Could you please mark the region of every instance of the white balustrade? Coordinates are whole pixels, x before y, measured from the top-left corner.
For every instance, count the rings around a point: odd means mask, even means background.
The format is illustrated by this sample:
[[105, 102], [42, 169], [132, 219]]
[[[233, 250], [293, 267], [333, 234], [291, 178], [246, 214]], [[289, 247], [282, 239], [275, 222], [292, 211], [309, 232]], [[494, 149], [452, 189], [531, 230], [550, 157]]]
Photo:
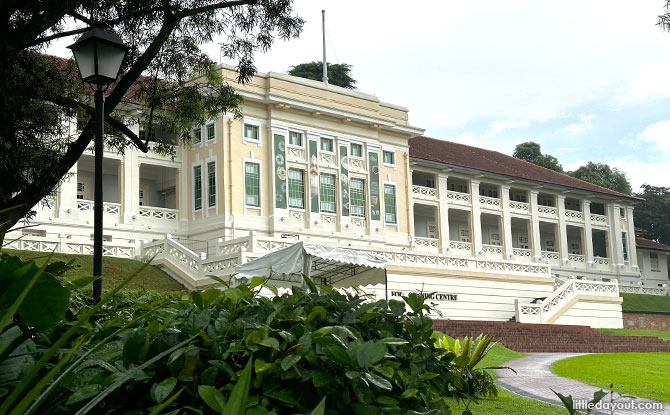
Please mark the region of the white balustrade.
[[422, 186], [413, 185], [412, 188], [413, 197], [416, 199], [430, 200], [432, 201], [437, 200], [437, 193], [435, 188], [431, 188]]
[[364, 173], [366, 172], [366, 163], [364, 159], [358, 158], [348, 157], [349, 163], [349, 170], [357, 172]]
[[334, 153], [321, 152], [320, 155], [320, 161], [323, 163], [331, 165], [337, 165], [336, 156]]
[[627, 293], [643, 294], [663, 296], [670, 296], [670, 287], [654, 287], [638, 285], [621, 284], [619, 287], [620, 292]]
[[472, 244], [468, 242], [454, 241], [450, 241], [449, 246], [450, 249], [456, 251], [467, 252], [471, 253], [472, 249]]
[[364, 229], [366, 225], [366, 221], [365, 218], [357, 217], [352, 217], [351, 220], [351, 226], [355, 228]]
[[609, 266], [610, 262], [609, 258], [601, 257], [596, 257], [598, 256], [594, 257], [594, 264], [599, 265]]
[[574, 220], [581, 220], [583, 219], [583, 215], [581, 211], [569, 210], [565, 210], [565, 215], [567, 219]]
[[493, 245], [483, 244], [482, 247], [482, 252], [487, 253], [498, 254], [502, 254], [502, 247], [499, 245]]
[[531, 256], [531, 251], [530, 249], [518, 248], [513, 248], [513, 255], [517, 257], [526, 258], [530, 258]]
[[449, 203], [465, 205], [469, 205], [470, 203], [470, 195], [469, 193], [465, 193], [453, 191], [447, 191], [447, 198]]
[[595, 214], [590, 214], [590, 219], [592, 223], [597, 224], [607, 224], [607, 216], [603, 215]]
[[501, 207], [501, 203], [500, 199], [484, 196], [479, 196], [479, 202], [483, 208], [499, 208]]
[[140, 217], [149, 218], [159, 219], [164, 220], [178, 220], [178, 210], [166, 208], [145, 206], [139, 206], [139, 213]]
[[430, 238], [416, 237], [415, 235], [414, 240], [414, 244], [418, 247], [433, 248], [437, 248], [438, 246], [438, 239], [434, 238]]
[[293, 220], [304, 221], [305, 219], [305, 213], [304, 211], [294, 210], [289, 210], [289, 218]]
[[325, 214], [321, 214], [321, 222], [325, 224], [334, 225], [335, 225], [336, 221], [336, 216], [334, 215]]
[[537, 208], [538, 214], [542, 216], [552, 217], [556, 217], [558, 211], [556, 207], [541, 205], [540, 204]]
[[[120, 203], [104, 202], [103, 205], [103, 213], [108, 214], [118, 215], [120, 212]], [[84, 212], [94, 212], [94, 202], [92, 201], [79, 199], [77, 202], [77, 210]]]
[[306, 159], [306, 151], [304, 148], [288, 146], [286, 154], [287, 154], [287, 158], [290, 160], [301, 161], [305, 161]]
[[583, 255], [569, 254], [568, 259], [570, 262], [582, 264], [585, 263], [585, 256]]
[[527, 203], [515, 201], [510, 201], [509, 204], [510, 209], [512, 210], [521, 212], [526, 213], [530, 211], [530, 205]]
[[542, 250], [541, 255], [542, 260], [552, 261], [557, 261], [561, 258], [558, 252], [550, 251], [543, 251]]

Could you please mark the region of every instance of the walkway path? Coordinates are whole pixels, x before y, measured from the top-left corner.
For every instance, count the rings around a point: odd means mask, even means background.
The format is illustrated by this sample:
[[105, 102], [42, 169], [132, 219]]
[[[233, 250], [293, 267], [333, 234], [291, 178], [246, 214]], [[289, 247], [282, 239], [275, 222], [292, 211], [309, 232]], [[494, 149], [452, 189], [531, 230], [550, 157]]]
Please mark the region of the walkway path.
[[[508, 366], [516, 370], [516, 374], [509, 370], [497, 370], [498, 384], [504, 388], [521, 395], [563, 407], [557, 396], [553, 393], [552, 389], [566, 396], [572, 394], [573, 400], [582, 399], [588, 402], [593, 398], [593, 393], [601, 389], [569, 378], [559, 377], [551, 372], [550, 367], [553, 362], [570, 357], [581, 355], [580, 353], [532, 353], [525, 357], [507, 362], [503, 366]], [[663, 409], [630, 409], [632, 404], [639, 408], [644, 408], [639, 405], [652, 404], [657, 402], [641, 398], [630, 399], [620, 398], [615, 400], [615, 404], [624, 403], [628, 409], [616, 409], [613, 414], [620, 415], [670, 415], [670, 403], [663, 404]], [[611, 414], [611, 411], [592, 411], [593, 414]], [[557, 414], [563, 414], [568, 412], [557, 410]], [[603, 400], [609, 401], [609, 396]]]

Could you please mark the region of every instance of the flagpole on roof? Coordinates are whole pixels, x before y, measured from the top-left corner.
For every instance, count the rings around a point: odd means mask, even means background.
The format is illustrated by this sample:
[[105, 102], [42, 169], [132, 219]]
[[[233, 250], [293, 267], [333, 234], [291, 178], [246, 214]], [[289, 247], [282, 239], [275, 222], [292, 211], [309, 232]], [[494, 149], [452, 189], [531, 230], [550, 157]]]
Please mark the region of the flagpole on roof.
[[323, 50], [323, 81], [326, 86], [328, 86], [327, 64], [326, 57], [326, 46], [325, 23], [325, 10], [322, 10], [322, 28]]

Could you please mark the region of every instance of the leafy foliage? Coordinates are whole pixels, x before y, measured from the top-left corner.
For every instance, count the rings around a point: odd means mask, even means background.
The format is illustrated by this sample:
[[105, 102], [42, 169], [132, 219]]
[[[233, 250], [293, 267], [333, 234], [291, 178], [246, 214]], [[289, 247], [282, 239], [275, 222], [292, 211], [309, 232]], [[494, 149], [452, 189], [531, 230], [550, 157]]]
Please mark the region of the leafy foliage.
[[[355, 89], [356, 80], [351, 75], [352, 66], [344, 63], [340, 64], [335, 64], [327, 63], [328, 82], [331, 84], [350, 89]], [[323, 61], [313, 61], [311, 62], [303, 63], [292, 67], [288, 72], [290, 75], [318, 81], [323, 81]]]
[[596, 163], [589, 161], [585, 166], [581, 166], [576, 170], [568, 173], [573, 177], [601, 186], [621, 193], [628, 194], [632, 193], [631, 185], [627, 178], [625, 173], [615, 167], [613, 168], [604, 163]]
[[453, 352], [455, 357], [454, 362], [458, 376], [466, 381], [467, 391], [474, 396], [489, 396], [493, 397], [497, 396], [498, 391], [493, 378], [487, 370], [492, 368], [475, 368], [492, 348], [494, 344], [490, 335], [481, 334], [474, 340], [470, 337], [466, 337], [462, 340], [456, 339], [451, 343], [449, 338], [445, 335], [438, 337], [435, 342], [435, 347], [441, 348]]
[[[404, 299], [411, 312], [405, 312], [405, 304], [396, 300], [371, 301], [358, 295], [344, 294], [325, 286], [317, 287], [308, 280], [309, 292], [296, 288], [291, 293], [269, 299], [257, 296], [265, 280], [256, 277], [249, 284], [222, 290], [212, 289], [187, 295], [147, 296], [138, 301], [131, 295], [116, 301], [111, 300], [121, 287], [117, 287], [105, 296], [100, 304], [93, 305], [79, 299], [73, 302], [62, 321], [46, 330], [21, 324], [21, 315], [12, 318], [11, 330], [19, 330], [22, 340], [11, 342], [0, 363], [14, 362], [16, 376], [6, 379], [0, 387], [0, 413], [83, 414], [102, 411], [106, 413], [291, 414], [329, 414], [340, 413], [373, 414], [392, 413], [406, 415], [449, 413], [448, 398], [468, 399], [469, 359], [459, 359], [452, 351], [434, 346], [432, 325], [422, 295], [410, 294]], [[27, 279], [35, 271], [34, 264], [18, 266], [17, 276]], [[29, 349], [35, 360], [20, 359]], [[69, 287], [77, 294], [77, 283]], [[476, 345], [475, 351], [488, 348]]]
[[634, 221], [636, 226], [646, 230], [646, 238], [657, 241], [664, 244], [670, 245], [670, 188], [666, 187], [660, 187], [644, 184], [642, 187], [642, 192], [635, 195], [644, 198], [644, 201], [637, 206], [634, 212]]
[[541, 150], [541, 146], [537, 143], [529, 141], [517, 145], [513, 153], [513, 157], [518, 158], [543, 167], [559, 172], [564, 173], [563, 168], [556, 157], [549, 155], [542, 154]]

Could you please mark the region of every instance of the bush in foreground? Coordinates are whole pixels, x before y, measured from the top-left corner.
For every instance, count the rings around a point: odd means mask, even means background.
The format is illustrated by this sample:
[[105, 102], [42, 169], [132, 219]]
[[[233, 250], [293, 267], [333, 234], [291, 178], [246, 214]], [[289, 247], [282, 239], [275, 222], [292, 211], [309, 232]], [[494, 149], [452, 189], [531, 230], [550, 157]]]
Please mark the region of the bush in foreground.
[[[405, 303], [397, 300], [367, 302], [365, 297], [341, 293], [325, 286], [318, 288], [307, 279], [309, 290], [294, 289], [292, 293], [267, 299], [257, 294], [265, 280], [256, 277], [250, 284], [221, 290], [211, 289], [183, 298], [152, 296], [146, 301], [113, 303], [114, 289], [101, 305], [79, 304], [64, 311], [65, 320], [36, 327], [26, 320], [27, 314], [12, 310], [6, 297], [1, 303], [0, 316], [12, 312], [12, 322], [3, 320], [0, 365], [13, 365], [15, 378], [6, 379], [0, 390], [0, 413], [78, 414], [159, 414], [333, 414], [337, 413], [418, 415], [450, 413], [446, 397], [469, 399], [466, 362], [458, 362], [453, 352], [433, 345], [431, 320], [422, 296], [414, 293], [404, 298], [411, 311], [407, 313]], [[4, 269], [22, 281], [58, 279], [47, 271], [2, 255]], [[28, 286], [15, 281], [19, 293]], [[25, 350], [31, 351], [27, 360]]]

